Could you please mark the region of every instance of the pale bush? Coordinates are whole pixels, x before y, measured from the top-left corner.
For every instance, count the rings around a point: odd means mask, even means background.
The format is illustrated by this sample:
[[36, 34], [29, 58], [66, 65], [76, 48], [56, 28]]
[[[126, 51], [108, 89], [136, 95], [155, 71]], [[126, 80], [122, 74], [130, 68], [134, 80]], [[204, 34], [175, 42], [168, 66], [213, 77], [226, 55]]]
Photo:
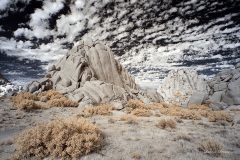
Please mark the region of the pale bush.
[[15, 101], [13, 104], [13, 108], [16, 109], [29, 111], [35, 109], [44, 109], [45, 107], [43, 105], [37, 104], [33, 101], [35, 100], [22, 99], [21, 101]]
[[40, 98], [44, 96], [48, 96], [50, 99], [55, 98], [53, 99], [58, 98], [65, 97], [63, 95], [56, 91], [52, 90], [47, 90], [49, 91], [45, 91], [38, 94], [38, 98], [39, 96]]
[[100, 104], [99, 106], [95, 106], [87, 107], [83, 110], [83, 114], [85, 117], [95, 115], [108, 115], [112, 113], [111, 111], [117, 108], [115, 108], [115, 107], [109, 104]]
[[21, 159], [35, 157], [35, 159], [41, 159], [50, 156], [54, 158], [60, 158], [67, 159], [78, 158], [93, 151], [101, 146], [102, 139], [100, 131], [97, 127], [85, 119], [70, 118], [63, 120], [55, 120], [46, 124], [40, 125], [31, 129], [26, 131], [17, 137], [15, 141], [16, 153], [15, 155], [16, 159]]
[[164, 107], [162, 103], [152, 103], [148, 105], [148, 108], [152, 110], [159, 110], [159, 111], [163, 109], [164, 109]]
[[207, 104], [203, 105], [192, 104], [187, 107], [191, 110], [197, 111], [199, 115], [206, 117], [208, 116], [208, 114], [212, 112], [212, 109], [210, 107], [209, 108]]
[[223, 150], [223, 144], [215, 140], [209, 139], [207, 140], [203, 140], [205, 141], [201, 142], [200, 147], [199, 149], [205, 153], [209, 154], [210, 155], [217, 156], [217, 157], [221, 155], [221, 151]]
[[152, 113], [150, 110], [137, 108], [135, 109], [130, 113], [137, 116], [139, 116], [149, 117], [153, 114]]
[[164, 119], [160, 119], [156, 125], [158, 127], [162, 129], [164, 129], [168, 127], [172, 128], [176, 128], [176, 121], [172, 119], [168, 119], [166, 120]]
[[31, 93], [25, 92], [21, 92], [15, 96], [11, 97], [12, 101], [21, 101], [23, 99], [32, 100], [36, 101], [40, 99], [35, 95]]
[[212, 122], [223, 121], [232, 122], [234, 120], [234, 116], [230, 114], [223, 111], [214, 111], [210, 113], [209, 112], [208, 117], [209, 121]]
[[182, 112], [180, 116], [180, 118], [184, 119], [199, 120], [201, 119], [201, 115], [196, 111], [193, 111], [189, 110], [191, 111], [186, 110]]
[[136, 108], [141, 109], [148, 109], [147, 105], [146, 105], [142, 102], [138, 100], [134, 100], [132, 99], [127, 102], [127, 107], [133, 108], [134, 109], [138, 109]]
[[181, 116], [182, 115], [182, 111], [183, 112], [186, 110], [181, 107], [177, 106], [172, 106], [172, 107], [161, 109], [163, 110], [160, 110], [161, 113], [165, 115], [176, 116]]
[[51, 99], [48, 101], [47, 102], [48, 105], [52, 107], [78, 107], [78, 103], [74, 101], [70, 100], [69, 101], [66, 97], [62, 97], [59, 99]]
[[121, 121], [133, 121], [137, 122], [140, 121], [140, 118], [134, 115], [130, 114], [125, 114], [127, 115], [121, 115], [120, 118]]

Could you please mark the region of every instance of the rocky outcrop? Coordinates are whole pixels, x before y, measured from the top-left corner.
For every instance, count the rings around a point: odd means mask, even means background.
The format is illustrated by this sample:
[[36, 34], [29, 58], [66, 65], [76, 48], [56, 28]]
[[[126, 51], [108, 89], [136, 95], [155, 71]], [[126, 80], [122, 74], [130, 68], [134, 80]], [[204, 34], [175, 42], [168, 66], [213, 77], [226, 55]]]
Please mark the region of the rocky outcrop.
[[208, 81], [208, 85], [209, 85], [211, 89], [210, 94], [209, 100], [213, 103], [209, 106], [217, 110], [223, 109], [230, 105], [239, 105], [240, 103], [240, 63], [238, 63], [235, 67], [235, 69], [234, 69], [223, 71], [217, 74], [215, 77]]
[[14, 95], [19, 92], [22, 88], [20, 87], [18, 87], [12, 84], [0, 73], [0, 97], [7, 95], [11, 96]]
[[146, 97], [149, 101], [158, 102], [162, 99], [158, 94], [154, 95], [153, 91], [151, 92], [140, 92], [138, 86], [135, 82], [134, 77], [130, 75], [126, 69], [115, 59], [113, 54], [111, 50], [103, 44], [98, 42], [95, 43], [91, 38], [87, 38], [83, 41], [80, 41], [73, 49], [69, 51], [67, 55], [63, 57], [60, 61], [53, 65], [49, 67], [47, 75], [43, 78], [35, 81], [28, 85], [27, 91], [32, 93], [37, 92], [53, 89], [62, 93], [69, 97], [71, 99], [79, 102], [80, 106], [91, 104], [97, 104], [106, 102], [119, 101], [125, 101], [131, 98], [141, 99], [141, 97]]
[[207, 83], [200, 74], [199, 76], [196, 71], [192, 69], [176, 69], [178, 70], [173, 70], [169, 72], [168, 76], [164, 79], [162, 85], [158, 88], [158, 92], [163, 96], [164, 101], [172, 103], [175, 103], [183, 106], [187, 106], [189, 104], [200, 104], [207, 99], [208, 93], [210, 89], [207, 84]]

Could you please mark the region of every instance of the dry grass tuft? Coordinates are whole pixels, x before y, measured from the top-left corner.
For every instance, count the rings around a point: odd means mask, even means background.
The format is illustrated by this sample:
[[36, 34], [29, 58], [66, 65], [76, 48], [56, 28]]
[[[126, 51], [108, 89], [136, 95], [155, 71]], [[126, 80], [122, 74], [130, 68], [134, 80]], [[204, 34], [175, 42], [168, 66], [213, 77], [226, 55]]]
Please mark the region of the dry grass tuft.
[[164, 129], [168, 127], [172, 128], [176, 128], [176, 121], [172, 119], [168, 119], [166, 120], [164, 119], [160, 119], [156, 125], [158, 127], [162, 129]]
[[127, 115], [121, 115], [120, 118], [121, 121], [133, 121], [137, 122], [141, 120], [140, 118], [134, 115], [130, 114], [125, 114]]
[[164, 109], [164, 107], [162, 103], [152, 103], [148, 105], [148, 108], [152, 110], [159, 110], [159, 111], [163, 109]]
[[231, 122], [234, 120], [234, 116], [230, 114], [223, 111], [214, 111], [210, 113], [209, 112], [208, 118], [210, 122], [224, 121]]
[[141, 159], [141, 155], [138, 153], [132, 153], [131, 156], [131, 158], [136, 159]]
[[13, 108], [21, 110], [24, 110], [29, 111], [35, 109], [44, 109], [45, 107], [39, 104], [37, 104], [33, 101], [35, 100], [30, 100], [24, 99], [20, 101], [18, 101], [13, 103]]
[[78, 103], [74, 101], [69, 100], [65, 97], [61, 97], [60, 99], [51, 99], [48, 101], [47, 102], [48, 105], [52, 107], [78, 107]]
[[209, 139], [204, 141], [200, 144], [200, 151], [204, 151], [203, 152], [208, 154], [211, 155], [218, 157], [221, 155], [221, 151], [223, 150], [223, 144], [215, 140]]
[[115, 108], [115, 107], [109, 104], [100, 104], [99, 106], [95, 106], [87, 107], [83, 110], [83, 115], [86, 117], [94, 115], [107, 115], [111, 114], [111, 111], [117, 108]]
[[196, 111], [190, 111], [192, 110], [188, 111], [190, 110], [186, 110], [182, 112], [180, 118], [184, 119], [199, 120], [201, 119], [201, 115]]
[[182, 111], [183, 112], [186, 110], [181, 107], [177, 106], [170, 106], [167, 108], [163, 108], [165, 109], [160, 110], [161, 113], [165, 115], [176, 116], [181, 116], [182, 115]]
[[209, 106], [208, 108], [208, 104], [200, 105], [194, 104], [192, 104], [188, 106], [188, 109], [196, 111], [202, 116], [207, 117], [210, 112], [212, 112], [212, 110]]
[[137, 116], [139, 116], [149, 117], [153, 114], [152, 113], [150, 110], [137, 108], [135, 109], [130, 113]]
[[70, 118], [63, 120], [55, 120], [46, 124], [41, 125], [34, 128], [26, 131], [17, 137], [15, 141], [16, 152], [15, 157], [17, 159], [31, 158], [40, 159], [50, 156], [54, 158], [60, 158], [67, 159], [78, 158], [93, 151], [97, 148], [101, 146], [102, 138], [100, 131], [97, 127], [85, 119]]
[[35, 103], [34, 101], [38, 100], [38, 97], [36, 95], [26, 92], [22, 92], [20, 93], [16, 96], [11, 97], [11, 99], [13, 103], [13, 105], [12, 105], [14, 109], [26, 110], [29, 111], [35, 109], [44, 109], [45, 107], [41, 105]]
[[134, 100], [132, 99], [128, 101], [126, 106], [131, 108], [134, 109], [148, 109], [147, 105], [146, 105], [142, 102], [138, 100]]

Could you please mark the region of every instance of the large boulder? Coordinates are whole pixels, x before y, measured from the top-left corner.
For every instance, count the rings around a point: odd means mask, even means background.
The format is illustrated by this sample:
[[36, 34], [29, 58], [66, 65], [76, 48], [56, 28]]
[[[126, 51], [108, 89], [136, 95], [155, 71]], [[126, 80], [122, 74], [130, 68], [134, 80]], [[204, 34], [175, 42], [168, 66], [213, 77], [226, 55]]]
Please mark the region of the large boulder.
[[235, 69], [226, 70], [218, 73], [217, 75], [210, 80], [209, 79], [208, 83], [211, 89], [211, 94], [209, 98], [213, 103], [219, 104], [223, 104], [224, 109], [226, 106], [233, 105], [239, 105], [240, 103], [240, 63], [238, 63], [237, 65], [236, 63]]
[[119, 101], [126, 101], [131, 98], [138, 99], [143, 96], [149, 99], [149, 101], [155, 102], [159, 102], [161, 99], [158, 94], [153, 95], [153, 91], [151, 92], [140, 92], [139, 87], [135, 82], [134, 77], [130, 75], [126, 69], [115, 59], [113, 54], [110, 48], [99, 42], [95, 42], [90, 38], [86, 38], [85, 40], [81, 41], [70, 50], [66, 56], [65, 56], [56, 63], [50, 66], [49, 67], [48, 72], [44, 78], [35, 81], [28, 85], [26, 90], [32, 93], [42, 92], [43, 90], [53, 89], [62, 93], [69, 97], [69, 98], [78, 102], [82, 106], [92, 104], [97, 104], [106, 102]]
[[196, 70], [192, 69], [176, 69], [178, 70], [173, 70], [168, 73], [167, 77], [165, 77], [162, 84], [158, 89], [158, 91], [166, 102], [175, 103], [183, 106], [187, 106], [188, 104], [195, 103], [202, 103], [205, 99], [208, 94], [210, 89], [206, 82], [202, 76], [197, 74]]

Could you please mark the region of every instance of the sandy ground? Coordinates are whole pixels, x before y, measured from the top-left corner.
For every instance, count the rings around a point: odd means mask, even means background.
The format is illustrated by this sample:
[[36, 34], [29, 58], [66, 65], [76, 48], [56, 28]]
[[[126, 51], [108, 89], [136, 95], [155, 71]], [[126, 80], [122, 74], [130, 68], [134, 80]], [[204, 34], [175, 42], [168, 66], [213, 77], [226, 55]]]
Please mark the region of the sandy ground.
[[[160, 119], [165, 118], [177, 118], [175, 117], [166, 116], [156, 117], [141, 117], [140, 122], [120, 121], [120, 115], [125, 114], [123, 111], [113, 111], [113, 114], [109, 116], [98, 116], [88, 117], [87, 119], [99, 126], [99, 127], [105, 136], [105, 141], [106, 143], [102, 149], [94, 153], [89, 154], [80, 158], [84, 160], [97, 160], [101, 159], [106, 160], [127, 160], [132, 159], [155, 160], [175, 159], [178, 160], [205, 160], [209, 159], [230, 160], [240, 160], [240, 111], [231, 112], [235, 117], [233, 127], [232, 123], [222, 122], [208, 122], [208, 119], [204, 118], [201, 120], [183, 120], [178, 122], [176, 129], [161, 129], [155, 126]], [[8, 98], [0, 99], [0, 159], [11, 159], [11, 157], [14, 153], [14, 137], [19, 134], [24, 130], [31, 128], [39, 124], [50, 121], [57, 118], [79, 117], [81, 113], [81, 109], [77, 108], [62, 108], [56, 107], [43, 110], [38, 110], [31, 112], [16, 110], [11, 109], [11, 102]], [[219, 141], [225, 146], [220, 157], [211, 156], [206, 153], [199, 151], [200, 143], [210, 138]], [[231, 108], [240, 108], [240, 106], [231, 106]]]

